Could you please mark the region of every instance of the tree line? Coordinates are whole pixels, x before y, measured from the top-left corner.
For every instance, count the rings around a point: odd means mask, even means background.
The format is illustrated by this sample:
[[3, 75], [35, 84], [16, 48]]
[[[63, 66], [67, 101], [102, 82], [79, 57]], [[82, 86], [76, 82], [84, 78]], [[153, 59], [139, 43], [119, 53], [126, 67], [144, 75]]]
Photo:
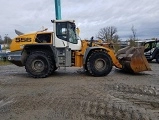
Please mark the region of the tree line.
[[[111, 42], [116, 43], [120, 41], [120, 39], [117, 33], [117, 28], [114, 26], [109, 26], [107, 27], [101, 28], [98, 33], [97, 38], [102, 40], [106, 42]], [[129, 35], [131, 36], [127, 39], [130, 40], [134, 40], [132, 41], [138, 40], [136, 36], [136, 28], [135, 30], [134, 26], [131, 27], [132, 35]]]
[[0, 44], [10, 44], [12, 40], [9, 36], [4, 36], [4, 38], [2, 38], [1, 34], [0, 37]]
[[[117, 28], [114, 26], [110, 26], [102, 28], [101, 28], [98, 33], [96, 37], [99, 39], [100, 39], [105, 42], [114, 44], [115, 50], [116, 52], [119, 48], [120, 50], [120, 45], [121, 41], [118, 34], [117, 33]], [[132, 34], [130, 36], [127, 41], [127, 42], [131, 43], [128, 45], [132, 46], [136, 46], [135, 40], [136, 41], [138, 40], [136, 36], [136, 30], [132, 24], [131, 30]]]

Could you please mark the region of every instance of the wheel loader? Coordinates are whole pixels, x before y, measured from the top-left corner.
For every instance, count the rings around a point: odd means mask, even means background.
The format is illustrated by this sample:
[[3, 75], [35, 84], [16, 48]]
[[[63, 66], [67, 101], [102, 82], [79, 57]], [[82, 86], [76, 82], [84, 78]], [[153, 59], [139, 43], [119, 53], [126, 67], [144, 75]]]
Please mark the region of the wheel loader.
[[136, 73], [138, 72], [147, 71], [151, 70], [151, 69], [145, 57], [143, 52], [145, 48], [139, 47], [140, 48], [134, 47], [127, 47], [120, 50], [115, 54], [114, 50], [106, 46], [102, 43], [95, 42], [91, 41], [83, 40], [78, 39], [77, 30], [74, 20], [50, 20], [53, 24], [53, 32], [43, 31], [37, 31], [39, 32], [25, 34], [21, 32], [17, 31], [18, 36], [13, 39], [10, 48], [11, 53], [8, 53], [8, 60], [12, 63], [18, 66], [25, 66], [26, 72], [28, 72], [32, 77], [37, 78], [44, 78], [50, 75], [60, 67], [83, 67], [85, 71], [92, 75], [97, 77], [104, 76], [108, 75], [111, 71], [113, 66], [117, 68]]

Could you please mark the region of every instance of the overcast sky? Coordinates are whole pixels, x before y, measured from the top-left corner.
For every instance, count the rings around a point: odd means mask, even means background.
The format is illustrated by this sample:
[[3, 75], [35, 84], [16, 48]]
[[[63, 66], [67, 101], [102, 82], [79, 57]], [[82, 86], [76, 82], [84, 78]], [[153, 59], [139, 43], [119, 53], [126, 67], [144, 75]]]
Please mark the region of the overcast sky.
[[[136, 30], [136, 34], [139, 39], [151, 38], [155, 37], [159, 38], [159, 0], [61, 0], [62, 14], [62, 19], [72, 19], [76, 21], [76, 25], [80, 28], [80, 35], [82, 39], [89, 39], [93, 36], [97, 35], [100, 29], [109, 26], [114, 26], [117, 28], [119, 37], [122, 39], [128, 39], [132, 34], [131, 30], [132, 24]], [[15, 29], [25, 33], [41, 30], [43, 25], [47, 29], [52, 30], [52, 24], [50, 21], [51, 19], [55, 19], [54, 0], [0, 0], [0, 34], [3, 38], [7, 34], [12, 38], [16, 37], [14, 30]]]

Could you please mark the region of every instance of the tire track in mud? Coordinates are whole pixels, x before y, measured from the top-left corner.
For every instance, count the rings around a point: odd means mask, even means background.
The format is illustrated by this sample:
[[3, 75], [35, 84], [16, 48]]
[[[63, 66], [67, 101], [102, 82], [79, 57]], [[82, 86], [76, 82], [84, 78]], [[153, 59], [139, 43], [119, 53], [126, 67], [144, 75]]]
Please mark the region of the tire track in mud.
[[122, 83], [120, 84], [105, 84], [105, 89], [110, 90], [114, 90], [122, 92], [127, 92], [135, 94], [149, 95], [152, 96], [159, 96], [159, 88], [157, 86], [153, 86], [141, 85], [127, 85]]
[[[86, 115], [98, 119], [103, 119], [116, 120], [114, 119], [123, 120], [158, 120], [159, 118], [159, 113], [154, 110], [154, 111], [150, 109], [145, 109], [144, 107], [138, 106], [135, 103], [134, 105], [134, 101], [129, 101], [121, 98], [114, 95], [115, 93], [111, 92], [114, 94], [109, 94], [109, 91], [104, 92], [90, 88], [82, 88], [89, 92], [89, 93], [93, 95], [97, 98], [95, 101], [95, 98], [91, 100], [82, 100], [80, 103], [80, 111]], [[107, 88], [112, 87], [111, 85], [109, 86], [108, 84]], [[131, 89], [131, 86], [130, 88], [127, 89]], [[130, 90], [126, 91], [129, 92], [129, 91]]]
[[118, 98], [123, 99], [127, 101], [129, 101], [139, 106], [141, 106], [147, 109], [155, 110], [159, 110], [159, 88], [156, 86], [137, 85], [133, 85], [119, 84], [115, 84], [111, 85], [105, 85], [105, 90], [109, 90], [109, 93], [114, 96]]

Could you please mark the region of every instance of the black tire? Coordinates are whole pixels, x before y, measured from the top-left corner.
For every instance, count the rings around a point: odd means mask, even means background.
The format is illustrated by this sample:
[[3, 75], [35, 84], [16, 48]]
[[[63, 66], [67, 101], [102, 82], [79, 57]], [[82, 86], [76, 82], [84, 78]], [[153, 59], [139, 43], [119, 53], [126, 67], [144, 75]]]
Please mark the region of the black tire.
[[54, 68], [52, 72], [51, 71], [52, 76], [54, 73], [58, 68], [57, 66], [56, 68], [54, 64]]
[[156, 57], [156, 62], [159, 63], [159, 53]]
[[26, 70], [32, 77], [37, 78], [44, 78], [50, 75], [53, 71], [55, 66], [54, 65], [53, 60], [52, 60], [50, 55], [48, 54], [46, 53], [48, 52], [38, 51], [34, 51], [36, 52], [32, 52], [28, 57], [25, 64], [25, 68]]
[[147, 59], [148, 62], [150, 62], [154, 59]]
[[5, 57], [3, 57], [3, 61], [6, 62], [7, 60], [7, 58]]
[[111, 72], [112, 68], [112, 61], [109, 55], [105, 52], [99, 51], [95, 51], [97, 52], [92, 52], [90, 56], [89, 56], [86, 65], [87, 63], [87, 68], [89, 73], [94, 76], [98, 77], [103, 76], [105, 76]]
[[88, 71], [87, 64], [84, 65], [84, 69], [87, 73]]

